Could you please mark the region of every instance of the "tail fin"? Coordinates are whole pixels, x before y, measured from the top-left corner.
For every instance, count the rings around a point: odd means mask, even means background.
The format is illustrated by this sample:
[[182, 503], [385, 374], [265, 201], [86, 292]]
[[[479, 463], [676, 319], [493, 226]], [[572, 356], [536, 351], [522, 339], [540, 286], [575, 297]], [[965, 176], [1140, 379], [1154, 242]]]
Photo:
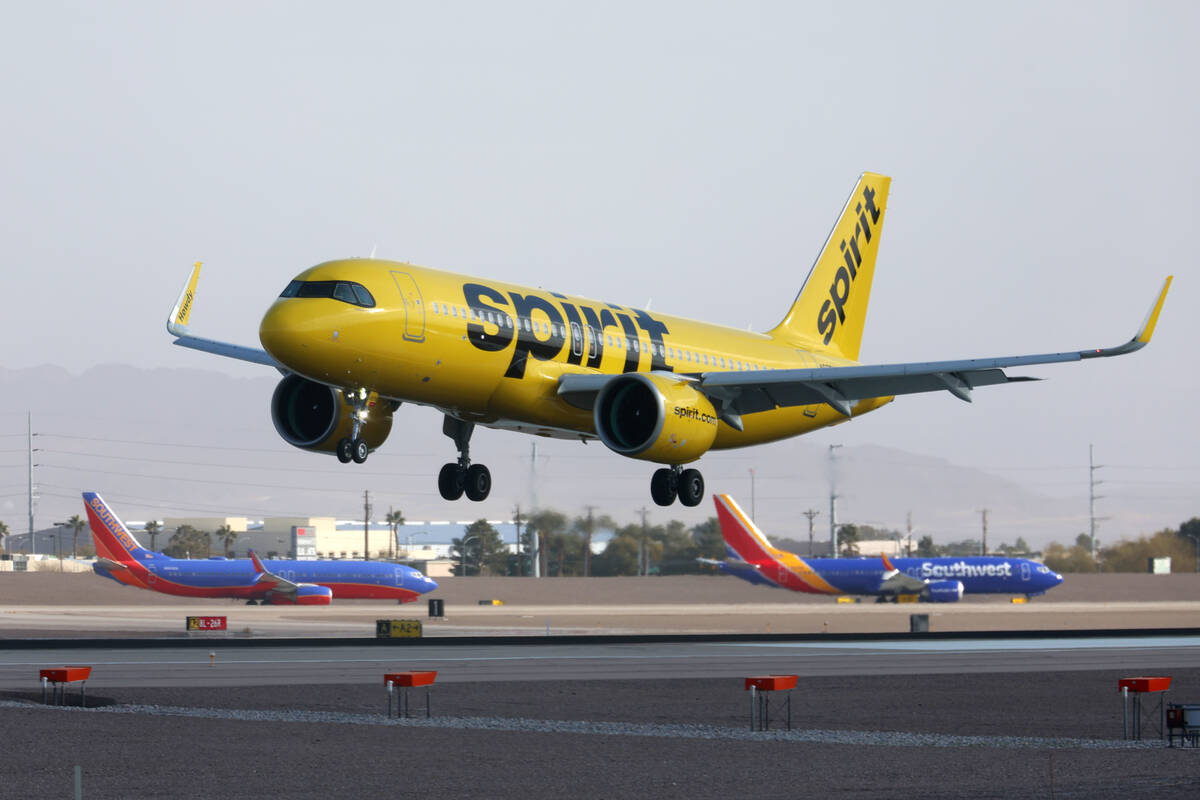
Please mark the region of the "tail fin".
[[730, 556], [749, 562], [759, 562], [775, 558], [778, 552], [732, 498], [727, 493], [714, 496], [721, 532]]
[[801, 290], [784, 320], [768, 333], [773, 337], [795, 345], [825, 349], [850, 360], [858, 358], [891, 178], [873, 173], [862, 173], [855, 186]]
[[149, 552], [142, 548], [119, 519], [107, 506], [100, 496], [94, 492], [84, 492], [83, 497], [93, 538], [98, 556], [120, 563], [134, 562]]

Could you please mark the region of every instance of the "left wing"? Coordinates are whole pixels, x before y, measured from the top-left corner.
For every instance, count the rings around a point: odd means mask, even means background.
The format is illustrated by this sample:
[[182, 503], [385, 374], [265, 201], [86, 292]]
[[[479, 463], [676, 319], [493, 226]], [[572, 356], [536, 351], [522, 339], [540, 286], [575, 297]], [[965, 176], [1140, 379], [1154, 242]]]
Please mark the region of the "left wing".
[[295, 594], [298, 590], [300, 585], [268, 571], [265, 566], [254, 551], [250, 550], [248, 554], [256, 573], [254, 584], [270, 584], [269, 591], [277, 592], [285, 594]]
[[926, 582], [902, 572], [894, 566], [884, 553], [880, 555], [885, 569], [879, 589], [880, 593], [891, 594], [919, 594], [924, 592], [927, 588]]
[[[1133, 338], [1120, 346], [1079, 351], [995, 358], [897, 364], [702, 373], [698, 375], [662, 373], [675, 379], [688, 381], [713, 401], [721, 418], [735, 428], [741, 429], [740, 415], [764, 411], [778, 407], [827, 404], [846, 417], [852, 416], [854, 402], [866, 399], [944, 390], [970, 403], [972, 389], [982, 386], [1040, 379], [1028, 377], [1010, 377], [1003, 372], [1003, 368], [1067, 362], [1093, 358], [1123, 355], [1140, 349], [1149, 343], [1172, 279], [1169, 275], [1145, 320]], [[559, 378], [558, 393], [574, 406], [589, 408], [603, 384], [615, 376], [596, 374], [566, 374]]]
[[174, 344], [227, 357], [273, 367], [285, 371], [265, 350], [238, 345], [192, 336], [187, 326], [193, 304], [202, 262], [196, 262], [190, 276], [169, 316], [166, 327], [169, 333], [176, 337]]

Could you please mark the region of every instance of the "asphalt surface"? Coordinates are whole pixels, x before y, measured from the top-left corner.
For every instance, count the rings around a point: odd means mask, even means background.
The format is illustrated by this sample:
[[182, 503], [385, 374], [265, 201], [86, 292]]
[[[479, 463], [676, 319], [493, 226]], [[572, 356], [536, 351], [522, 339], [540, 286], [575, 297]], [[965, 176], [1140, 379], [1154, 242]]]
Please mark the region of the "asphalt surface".
[[[1147, 715], [1142, 742], [1124, 742], [1118, 679], [1136, 674], [1172, 675], [1171, 702], [1200, 702], [1200, 653], [1195, 643], [1167, 639], [1045, 646], [1003, 642], [946, 649], [928, 642], [815, 646], [560, 646], [514, 649], [425, 644], [418, 650], [392, 650], [379, 662], [380, 647], [319, 647], [313, 653], [282, 648], [221, 649], [132, 651], [0, 650], [0, 798], [70, 797], [78, 764], [85, 798], [263, 797], [560, 797], [897, 797], [1194, 797], [1200, 786], [1200, 749], [1167, 749], [1157, 738], [1152, 715]], [[716, 578], [626, 580], [619, 583], [554, 581], [444, 586], [449, 607], [466, 609], [489, 596], [546, 610], [552, 603], [611, 620], [617, 606], [670, 605], [685, 595], [699, 603], [721, 603], [707, 592], [741, 585]], [[782, 698], [774, 698], [772, 731], [751, 732], [744, 674], [778, 670], [803, 676], [792, 698], [793, 732], [780, 732]], [[389, 722], [381, 673], [398, 668], [432, 668], [441, 674], [431, 696], [433, 718]], [[96, 663], [87, 709], [42, 707], [34, 662]], [[1136, 604], [1192, 603], [1200, 583], [1173, 577], [1164, 583], [1095, 581], [1092, 602]], [[22, 605], [7, 598], [47, 593], [66, 615], [93, 602], [114, 603], [79, 575], [74, 589], [13, 582], [0, 573], [0, 635], [13, 635], [4, 615]], [[111, 586], [173, 620], [198, 610], [197, 603]], [[1029, 618], [995, 600], [977, 604], [1003, 630]], [[789, 595], [759, 593], [729, 595], [732, 603], [793, 603]], [[351, 613], [366, 618], [382, 609], [364, 607]], [[1089, 598], [1063, 594], [1065, 604], [1089, 602]], [[424, 696], [412, 694], [414, 708], [423, 708]], [[1147, 611], [1143, 626], [1162, 619]], [[1197, 627], [1194, 610], [1181, 617]]]

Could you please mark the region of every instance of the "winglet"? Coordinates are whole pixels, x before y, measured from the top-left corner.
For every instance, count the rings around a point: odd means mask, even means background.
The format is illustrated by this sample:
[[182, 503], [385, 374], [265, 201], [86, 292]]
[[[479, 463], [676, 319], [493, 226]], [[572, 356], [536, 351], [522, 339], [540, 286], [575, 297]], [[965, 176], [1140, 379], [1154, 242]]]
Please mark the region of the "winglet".
[[881, 556], [882, 562], [886, 570], [890, 572], [896, 571], [896, 569], [886, 554], [881, 552]]
[[1150, 342], [1166, 297], [1173, 278], [1170, 274], [1166, 279], [1155, 302], [1152, 306], [1143, 323], [1134, 337], [1124, 344], [1116, 347], [1084, 351], [1080, 353], [1080, 358], [1087, 358], [1106, 357], [1127, 354], [1140, 349]]
[[202, 262], [196, 261], [188, 281], [181, 292], [167, 322], [167, 331], [176, 336], [185, 336], [188, 331], [187, 326], [193, 304]]
[[1138, 334], [1134, 337], [1136, 341], [1144, 345], [1149, 343], [1155, 329], [1157, 321], [1173, 278], [1170, 274], [1166, 279], [1155, 303], [1148, 314]]
[[256, 572], [260, 574], [267, 573], [267, 570], [253, 549], [248, 551], [249, 557]]

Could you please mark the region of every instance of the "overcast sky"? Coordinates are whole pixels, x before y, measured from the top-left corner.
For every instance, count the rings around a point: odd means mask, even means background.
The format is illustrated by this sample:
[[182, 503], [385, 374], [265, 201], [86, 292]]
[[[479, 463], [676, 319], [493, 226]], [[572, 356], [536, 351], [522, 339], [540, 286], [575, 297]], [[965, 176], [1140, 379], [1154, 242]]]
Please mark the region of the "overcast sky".
[[1200, 10], [1196, 3], [823, 4], [779, 3], [210, 3], [44, 3], [10, 7], [0, 49], [0, 98], [6, 111], [0, 153], [0, 223], [7, 262], [0, 326], [0, 367], [58, 364], [76, 372], [98, 363], [202, 368], [249, 376], [262, 370], [170, 346], [164, 320], [194, 260], [206, 262], [191, 326], [199, 334], [255, 346], [260, 315], [296, 272], [330, 258], [369, 254], [559, 290], [757, 330], [772, 327], [787, 309], [858, 173], [871, 169], [894, 177], [861, 357], [869, 362], [1008, 355], [1115, 345], [1132, 335], [1168, 272], [1177, 276], [1152, 346], [1124, 359], [1025, 370], [1047, 382], [979, 390], [970, 407], [946, 395], [905, 398], [854, 423], [809, 437], [814, 443], [881, 444], [1014, 473], [1035, 486], [1045, 468], [1086, 464], [1088, 443], [1130, 480], [1161, 482], [1200, 500], [1196, 294], [1197, 104], [1192, 57]]

